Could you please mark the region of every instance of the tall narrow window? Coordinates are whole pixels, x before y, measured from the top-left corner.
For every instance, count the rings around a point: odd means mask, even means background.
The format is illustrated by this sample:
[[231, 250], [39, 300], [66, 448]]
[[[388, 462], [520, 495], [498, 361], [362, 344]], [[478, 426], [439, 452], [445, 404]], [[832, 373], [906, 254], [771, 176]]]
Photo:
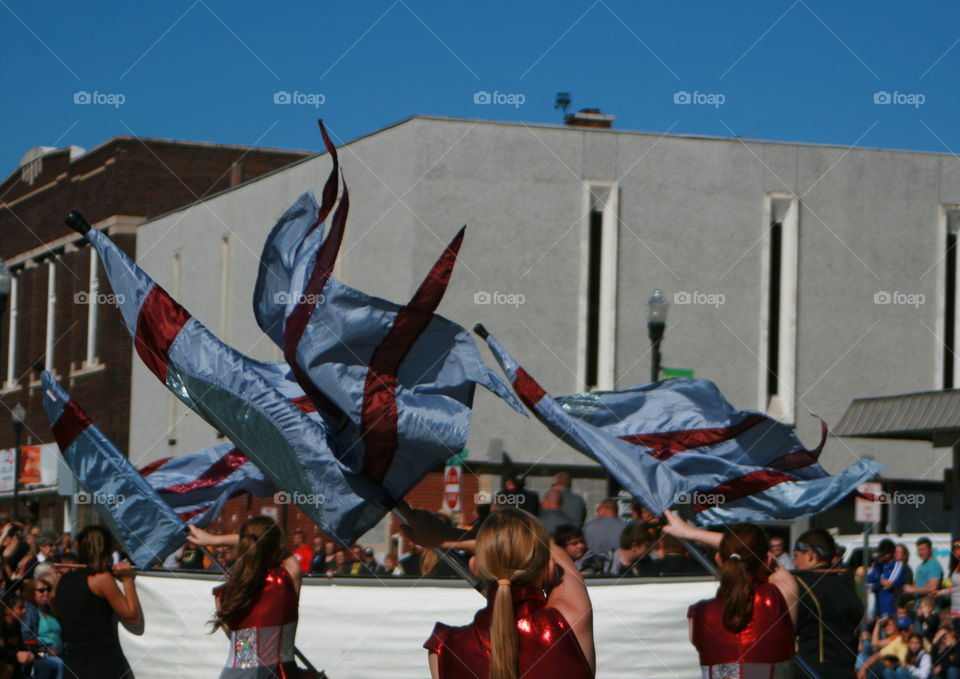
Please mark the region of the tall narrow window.
[[229, 342], [229, 320], [230, 294], [230, 244], [228, 236], [224, 236], [221, 241], [220, 252], [220, 297], [219, 320], [219, 338], [226, 342]]
[[585, 390], [614, 388], [618, 230], [618, 185], [607, 182], [588, 182], [585, 187], [585, 209], [583, 239], [583, 255], [581, 271], [581, 300], [579, 342], [581, 348], [579, 360], [579, 387]]
[[98, 361], [96, 352], [98, 311], [100, 292], [99, 287], [98, 256], [95, 248], [89, 247], [89, 268], [90, 266], [88, 285], [88, 308], [85, 367], [95, 366]]
[[799, 226], [799, 199], [792, 194], [765, 194], [763, 204], [761, 342], [759, 355], [761, 362], [759, 374], [760, 409], [772, 417], [787, 422], [793, 422], [795, 418], [795, 383]]
[[8, 324], [6, 378], [5, 389], [13, 389], [17, 384], [16, 362], [17, 342], [18, 318], [18, 290], [19, 292], [18, 276], [12, 276], [10, 292], [8, 302]]
[[48, 263], [47, 298], [45, 348], [44, 362], [48, 370], [55, 372], [55, 347], [57, 339], [56, 332], [56, 307], [57, 303], [56, 286], [56, 268], [57, 262], [56, 258], [52, 258]]
[[958, 334], [957, 294], [958, 260], [957, 244], [960, 228], [960, 206], [943, 206], [941, 213], [943, 226], [941, 230], [944, 250], [941, 269], [943, 278], [942, 285], [943, 294], [942, 311], [942, 347], [941, 351], [942, 361], [941, 385], [943, 389], [955, 389], [958, 385], [957, 373], [960, 362], [956, 357]]

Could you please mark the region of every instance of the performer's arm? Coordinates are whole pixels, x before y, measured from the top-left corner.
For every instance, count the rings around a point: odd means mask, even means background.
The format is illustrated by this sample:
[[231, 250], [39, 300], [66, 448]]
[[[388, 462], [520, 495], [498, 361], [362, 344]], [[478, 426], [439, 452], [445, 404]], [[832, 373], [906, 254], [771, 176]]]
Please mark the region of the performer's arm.
[[719, 549], [720, 543], [723, 537], [721, 533], [707, 530], [695, 527], [685, 521], [680, 517], [669, 510], [665, 510], [664, 515], [667, 521], [667, 525], [663, 527], [663, 532], [682, 540], [690, 540], [702, 543], [714, 549]]
[[190, 532], [186, 539], [193, 544], [201, 546], [226, 546], [237, 547], [239, 544], [239, 534], [215, 535], [193, 525], [189, 525], [188, 528]]
[[424, 510], [414, 510], [401, 501], [398, 506], [407, 525], [401, 527], [406, 537], [413, 542], [425, 548], [457, 549], [471, 552], [475, 552], [475, 531], [456, 529], [445, 524], [434, 516], [431, 512]]
[[431, 651], [428, 655], [428, 661], [432, 679], [440, 679], [439, 663], [439, 659], [437, 654]]
[[769, 582], [773, 583], [780, 591], [786, 601], [793, 625], [796, 627], [798, 611], [799, 588], [794, 575], [785, 568], [776, 568], [777, 563], [775, 558], [772, 554], [768, 554], [768, 568], [772, 569], [775, 568], [769, 578]]
[[[114, 572], [105, 571], [92, 576], [90, 583], [90, 588], [93, 593], [107, 600], [113, 610], [122, 622], [132, 627], [139, 626], [141, 619], [141, 609], [134, 581], [134, 575], [131, 565], [127, 562], [121, 562], [114, 567]], [[116, 582], [114, 575], [123, 583], [122, 593]]]
[[291, 576], [295, 588], [298, 594], [299, 594], [302, 582], [302, 569], [298, 560], [292, 555], [292, 554], [285, 557], [282, 564]]
[[595, 671], [596, 664], [593, 628], [592, 605], [583, 578], [566, 550], [557, 546], [551, 539], [550, 548], [550, 556], [551, 578], [556, 578], [548, 594], [547, 605], [560, 611], [573, 629], [582, 650], [590, 665], [591, 669]]

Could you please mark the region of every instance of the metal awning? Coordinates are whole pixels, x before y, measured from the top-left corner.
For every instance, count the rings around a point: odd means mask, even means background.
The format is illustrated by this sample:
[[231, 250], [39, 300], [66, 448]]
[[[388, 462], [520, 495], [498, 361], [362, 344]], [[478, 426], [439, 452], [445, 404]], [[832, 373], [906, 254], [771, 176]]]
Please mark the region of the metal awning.
[[929, 440], [935, 445], [951, 445], [960, 439], [960, 390], [943, 390], [897, 395], [854, 399], [833, 431], [838, 436], [920, 440]]

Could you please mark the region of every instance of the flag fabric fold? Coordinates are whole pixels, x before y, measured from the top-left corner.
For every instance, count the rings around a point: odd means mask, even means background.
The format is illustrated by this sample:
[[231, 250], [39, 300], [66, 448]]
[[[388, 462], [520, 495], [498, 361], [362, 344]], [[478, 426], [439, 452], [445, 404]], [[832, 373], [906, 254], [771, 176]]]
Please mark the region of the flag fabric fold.
[[331, 275], [344, 233], [350, 197], [346, 186], [333, 214], [329, 231], [320, 242], [317, 226], [333, 206], [328, 193], [320, 206], [310, 193], [301, 196], [275, 225], [263, 250], [254, 300], [254, 311], [261, 328], [280, 346], [296, 380], [337, 438], [340, 459], [350, 470], [381, 484], [391, 497], [400, 499], [428, 472], [466, 446], [475, 387], [481, 384], [523, 414], [523, 408], [507, 385], [484, 362], [472, 337], [464, 328], [434, 313], [447, 287], [464, 236], [463, 228], [443, 251], [408, 304], [402, 305], [368, 295], [344, 284]]
[[327, 427], [291, 376], [287, 364], [256, 361], [222, 342], [161, 288], [102, 232], [91, 228], [84, 236], [97, 249], [139, 356], [158, 379], [192, 410], [225, 435], [279, 489], [325, 531], [347, 544], [377, 523], [393, 505], [393, 500], [374, 482], [345, 468], [339, 461]]
[[157, 564], [186, 542], [187, 526], [172, 508], [160, 498], [147, 481], [87, 416], [48, 371], [43, 371], [41, 378], [44, 408], [56, 440], [66, 463], [85, 492], [84, 498], [91, 505], [121, 543], [135, 565], [143, 570]]
[[276, 488], [252, 462], [232, 443], [222, 443], [193, 453], [157, 460], [140, 469], [140, 473], [163, 500], [175, 510], [182, 520], [203, 528], [219, 516], [226, 501], [239, 494], [246, 493], [259, 497], [268, 497], [277, 494]]
[[827, 427], [821, 421], [821, 439], [817, 447], [808, 451], [789, 427], [761, 413], [735, 410], [711, 381], [696, 379], [672, 379], [623, 390], [593, 392], [553, 398], [544, 392], [491, 335], [486, 340], [520, 396], [552, 431], [569, 442], [586, 428], [597, 435], [589, 452], [574, 446], [602, 463], [632, 493], [658, 515], [663, 504], [648, 504], [643, 495], [649, 489], [625, 483], [606, 460], [622, 464], [610, 451], [621, 451], [624, 443], [634, 449], [627, 455], [639, 456], [648, 475], [651, 462], [676, 474], [675, 496], [670, 504], [692, 505], [699, 522], [708, 525], [733, 522], [800, 518], [824, 511], [854, 491], [857, 486], [886, 468], [872, 460], [861, 460], [831, 477], [818, 461], [826, 439]]
[[494, 337], [483, 330], [479, 333], [486, 338], [487, 343], [520, 399], [549, 430], [570, 446], [598, 462], [629, 492], [655, 514], [661, 515], [676, 502], [677, 495], [684, 490], [684, 481], [677, 473], [648, 454], [641, 448], [609, 434], [603, 429], [573, 417], [562, 408], [560, 402], [549, 395], [513, 358]]

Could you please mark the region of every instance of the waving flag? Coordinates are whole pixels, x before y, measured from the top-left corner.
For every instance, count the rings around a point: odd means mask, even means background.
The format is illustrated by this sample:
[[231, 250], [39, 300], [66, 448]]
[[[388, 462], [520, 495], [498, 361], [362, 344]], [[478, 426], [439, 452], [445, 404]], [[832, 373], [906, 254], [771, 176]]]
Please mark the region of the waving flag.
[[597, 461], [626, 489], [655, 514], [660, 515], [676, 502], [676, 496], [684, 489], [683, 480], [676, 472], [645, 453], [643, 449], [611, 435], [602, 429], [572, 417], [530, 376], [482, 326], [477, 325], [475, 329], [487, 342], [521, 400], [548, 429], [572, 447]]
[[66, 463], [76, 477], [80, 486], [86, 490], [91, 504], [137, 566], [144, 569], [161, 562], [185, 542], [187, 530], [184, 523], [173, 509], [163, 501], [134, 467], [91, 421], [47, 370], [41, 373], [44, 408], [54, 435]]
[[260, 497], [268, 497], [277, 493], [276, 488], [252, 462], [237, 448], [231, 443], [223, 443], [189, 454], [157, 460], [140, 469], [140, 473], [163, 500], [175, 510], [181, 519], [202, 528], [218, 517], [226, 500], [240, 493], [247, 493]]
[[328, 180], [321, 206], [308, 194], [303, 194], [274, 227], [264, 247], [253, 306], [260, 327], [282, 348], [288, 364], [310, 401], [335, 433], [341, 461], [350, 469], [381, 484], [392, 498], [399, 499], [440, 462], [461, 451], [467, 443], [475, 386], [482, 385], [523, 413], [522, 407], [506, 384], [483, 361], [472, 337], [465, 329], [434, 313], [446, 290], [464, 234], [462, 229], [440, 256], [408, 304], [400, 305], [351, 289], [331, 275], [343, 236], [350, 199], [345, 185], [328, 234], [321, 242], [318, 227], [331, 210], [335, 191]]
[[97, 250], [140, 358], [165, 386], [215, 428], [223, 432], [270, 481], [327, 532], [348, 544], [378, 522], [394, 503], [378, 484], [343, 467], [335, 454], [336, 441], [328, 437], [328, 429], [291, 376], [285, 363], [265, 363], [246, 356], [222, 342], [160, 287], [103, 233], [90, 227], [78, 213], [71, 213], [67, 224], [81, 232]]
[[[822, 424], [820, 445], [808, 451], [788, 427], [760, 413], [734, 410], [711, 381], [695, 379], [673, 379], [619, 391], [595, 392], [555, 398], [547, 394], [482, 327], [478, 327], [520, 396], [550, 430], [581, 451], [600, 461], [623, 486], [657, 514], [674, 503], [691, 503], [701, 523], [709, 525], [739, 521], [799, 518], [822, 512], [854, 491], [858, 485], [883, 470], [884, 465], [864, 459], [831, 477], [817, 461], [826, 439], [826, 427]], [[623, 481], [621, 467], [632, 459], [641, 475], [649, 475], [652, 464], [661, 469], [668, 469], [676, 476], [675, 494], [664, 506], [662, 494], [648, 501], [650, 485], [659, 488], [661, 481], [639, 486]], [[584, 431], [595, 435], [590, 446], [585, 437]]]

